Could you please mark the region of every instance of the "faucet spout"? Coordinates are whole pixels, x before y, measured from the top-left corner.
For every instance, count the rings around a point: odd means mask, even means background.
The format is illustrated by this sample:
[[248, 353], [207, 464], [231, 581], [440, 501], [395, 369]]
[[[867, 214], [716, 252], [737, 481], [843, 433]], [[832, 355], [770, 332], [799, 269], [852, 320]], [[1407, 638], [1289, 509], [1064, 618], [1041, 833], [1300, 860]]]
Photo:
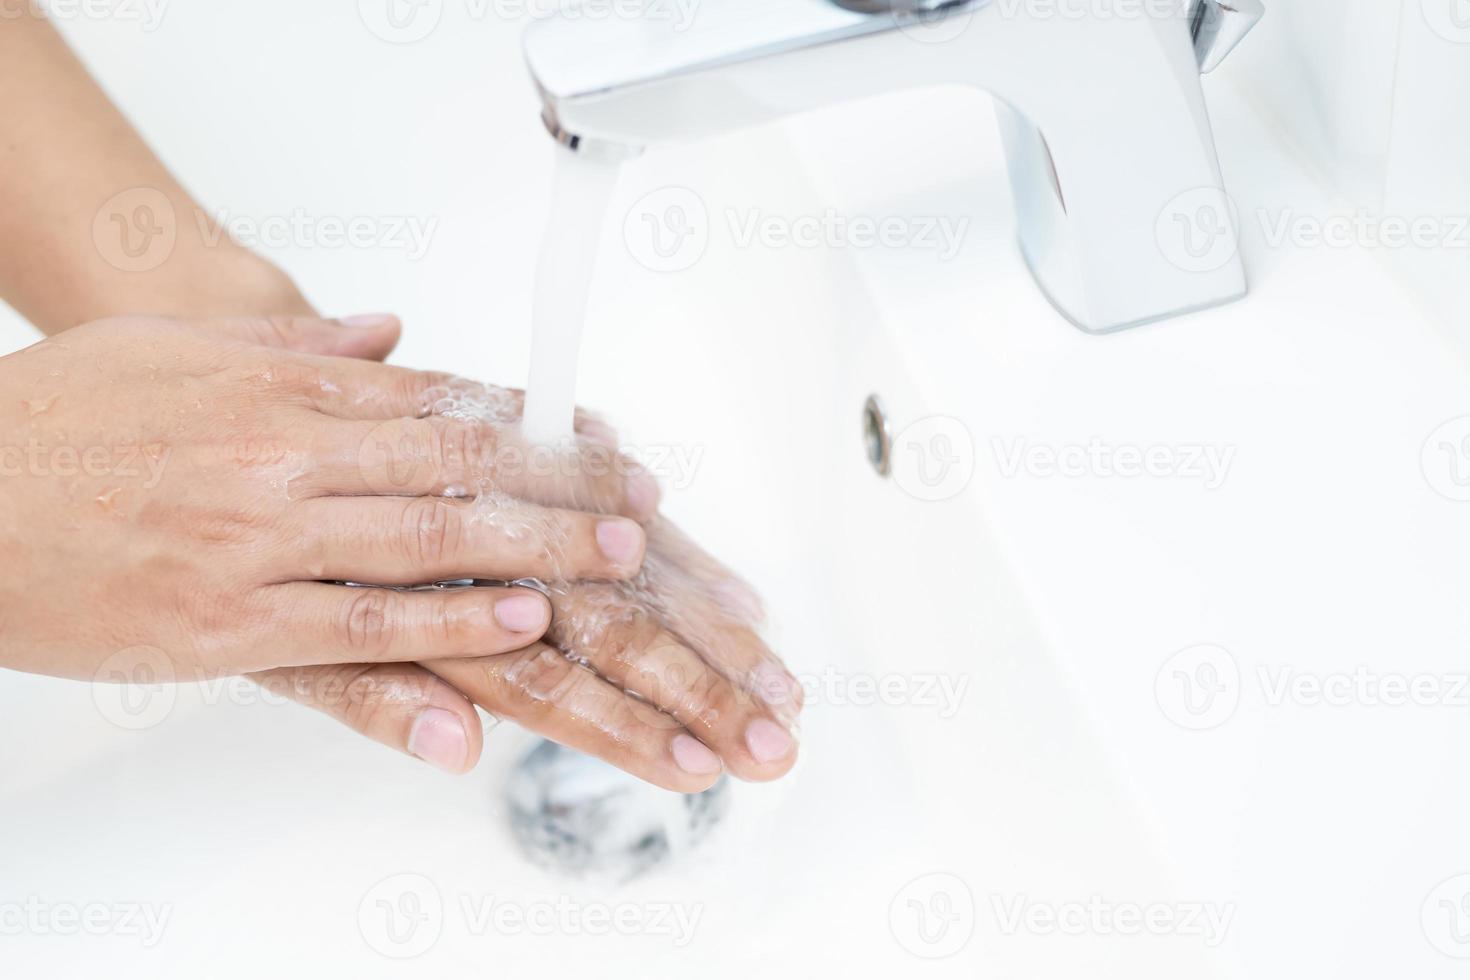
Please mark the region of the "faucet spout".
[[958, 85], [987, 90], [997, 101], [1017, 215], [1021, 250], [1045, 295], [1068, 319], [1089, 332], [1108, 331], [1222, 303], [1244, 296], [1246, 285], [1199, 80], [1206, 54], [1196, 46], [1233, 32], [1214, 30], [1200, 42], [1200, 7], [1220, 0], [1101, 0], [1078, 4], [993, 0], [702, 0], [682, 22], [674, 4], [654, 2], [639, 17], [554, 19], [535, 23], [524, 36], [525, 56], [542, 96], [548, 130], [572, 149], [603, 153], [707, 137], [894, 90]]

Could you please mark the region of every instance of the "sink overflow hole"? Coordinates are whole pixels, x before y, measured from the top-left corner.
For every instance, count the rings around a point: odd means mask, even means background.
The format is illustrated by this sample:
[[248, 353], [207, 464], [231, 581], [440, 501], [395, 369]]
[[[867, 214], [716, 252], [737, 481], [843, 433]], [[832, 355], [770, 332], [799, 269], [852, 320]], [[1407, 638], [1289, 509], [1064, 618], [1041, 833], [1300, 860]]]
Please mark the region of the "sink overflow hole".
[[879, 476], [888, 477], [891, 472], [891, 455], [892, 447], [887, 418], [880, 400], [875, 393], [869, 396], [864, 407], [864, 440], [869, 461]]

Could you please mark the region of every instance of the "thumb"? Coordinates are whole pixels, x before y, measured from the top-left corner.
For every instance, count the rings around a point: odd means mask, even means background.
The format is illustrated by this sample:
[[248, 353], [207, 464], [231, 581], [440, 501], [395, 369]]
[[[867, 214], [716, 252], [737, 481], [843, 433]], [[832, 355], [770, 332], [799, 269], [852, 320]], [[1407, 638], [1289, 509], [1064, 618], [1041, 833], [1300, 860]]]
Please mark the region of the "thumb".
[[367, 314], [334, 319], [286, 315], [215, 318], [202, 321], [202, 326], [218, 335], [257, 345], [309, 354], [356, 358], [381, 361], [394, 349], [401, 333], [401, 321], [391, 314]]

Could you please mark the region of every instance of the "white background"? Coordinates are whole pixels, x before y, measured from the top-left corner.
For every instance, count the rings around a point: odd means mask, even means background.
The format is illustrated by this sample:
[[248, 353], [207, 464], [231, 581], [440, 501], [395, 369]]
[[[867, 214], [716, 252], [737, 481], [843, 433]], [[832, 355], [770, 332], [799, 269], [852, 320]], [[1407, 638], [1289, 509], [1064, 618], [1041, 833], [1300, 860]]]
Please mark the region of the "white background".
[[[1374, 248], [1270, 247], [1256, 215], [1324, 217], [1366, 207], [1407, 216], [1466, 212], [1463, 129], [1442, 121], [1462, 92], [1470, 46], [1429, 30], [1432, 0], [1394, 5], [1283, 1], [1206, 88], [1228, 185], [1242, 214], [1251, 297], [1230, 307], [1101, 339], [1078, 334], [1044, 304], [1015, 252], [999, 147], [983, 100], [954, 96], [879, 100], [790, 126], [650, 155], [630, 167], [614, 204], [593, 301], [582, 393], [641, 443], [702, 450], [697, 479], [669, 493], [669, 511], [768, 595], [781, 652], [820, 688], [806, 717], [800, 769], [778, 786], [740, 788], [725, 832], [681, 864], [622, 891], [565, 882], [530, 869], [510, 845], [497, 788], [522, 739], [501, 727], [475, 776], [450, 781], [292, 706], [208, 702], [207, 692], [183, 691], [163, 724], [135, 733], [111, 724], [86, 686], [6, 675], [0, 683], [8, 737], [0, 746], [0, 902], [169, 906], [173, 917], [156, 947], [125, 936], [0, 935], [7, 975], [242, 976], [616, 973], [1076, 976], [1460, 976], [1470, 945], [1450, 930], [1452, 906], [1470, 892], [1463, 763], [1470, 706], [1271, 700], [1267, 682], [1287, 671], [1325, 682], [1359, 670], [1451, 683], [1467, 669], [1470, 505], [1453, 499], [1448, 458], [1424, 448], [1441, 426], [1470, 415], [1465, 365], [1465, 253], [1389, 254]], [[325, 311], [398, 311], [409, 325], [397, 362], [521, 383], [532, 276], [552, 153], [516, 49], [523, 18], [444, 0], [435, 30], [411, 44], [376, 37], [355, 4], [171, 2], [155, 31], [121, 18], [66, 17], [61, 26], [147, 138], [205, 205], [248, 216], [412, 216], [438, 222], [428, 254], [294, 244], [268, 251]], [[947, 263], [910, 250], [738, 248], [723, 217], [731, 209], [797, 217], [832, 207], [856, 215], [937, 214], [970, 219], [962, 253]], [[665, 936], [476, 932], [460, 910], [490, 897], [513, 903], [676, 903], [703, 911], [693, 943], [678, 948]], [[994, 440], [1062, 449], [1098, 438], [1110, 446], [1234, 447], [1226, 483], [1004, 472]], [[863, 460], [859, 408], [877, 391], [899, 431], [930, 414], [956, 421], [974, 471], [964, 493], [935, 503], [915, 498], [912, 467], [880, 481]], [[1021, 904], [1058, 914], [1095, 898], [1111, 907], [1231, 909], [1225, 940], [1006, 927], [1003, 911]], [[622, 219], [671, 186], [690, 190], [709, 216], [708, 249], [688, 270], [660, 274], [641, 266]], [[444, 903], [437, 941], [415, 959], [385, 958], [373, 902], [421, 888], [425, 878]], [[854, 678], [967, 681], [961, 712], [948, 718], [921, 699], [854, 705]], [[1169, 677], [1207, 661], [1224, 673], [1228, 714], [1202, 720], [1170, 698]], [[916, 932], [921, 910], [950, 927], [932, 943]], [[3, 328], [12, 348], [34, 338], [13, 320]]]

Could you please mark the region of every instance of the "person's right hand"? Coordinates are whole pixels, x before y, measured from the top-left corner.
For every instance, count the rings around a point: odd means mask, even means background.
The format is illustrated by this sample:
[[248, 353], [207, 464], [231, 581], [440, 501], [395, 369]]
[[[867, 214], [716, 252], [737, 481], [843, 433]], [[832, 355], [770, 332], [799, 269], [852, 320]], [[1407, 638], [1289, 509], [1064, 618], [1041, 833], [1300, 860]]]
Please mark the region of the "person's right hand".
[[[540, 592], [516, 587], [414, 592], [388, 588], [464, 578], [505, 580], [565, 574], [615, 581], [638, 571], [657, 491], [649, 478], [606, 473], [597, 494], [620, 517], [544, 507], [512, 534], [498, 522], [476, 520], [470, 502], [452, 498], [455, 486], [484, 479], [497, 447], [493, 429], [429, 414], [443, 377], [309, 351], [343, 351], [343, 333], [359, 330], [369, 346], [396, 338], [397, 325], [384, 318], [364, 326], [301, 317], [196, 323], [142, 317], [93, 322], [0, 360], [0, 472], [5, 490], [0, 496], [0, 666], [71, 678], [93, 678], [144, 650], [162, 658], [177, 681], [312, 664], [350, 664], [355, 677], [381, 667], [383, 688], [416, 684], [461, 717], [474, 712], [456, 693], [411, 663], [524, 649], [547, 629], [551, 610]], [[510, 474], [503, 489], [516, 494], [528, 474]]]
[[[761, 637], [761, 603], [752, 590], [661, 516], [645, 521], [647, 552], [639, 575], [620, 581], [589, 581], [560, 560], [553, 541], [548, 585], [555, 615], [546, 639], [513, 652], [426, 662], [424, 668], [453, 685], [485, 710], [573, 748], [597, 756], [659, 786], [682, 792], [703, 791], [724, 773], [762, 782], [784, 776], [796, 762], [795, 722], [802, 705], [801, 687]], [[548, 538], [539, 531], [544, 507], [608, 511], [618, 506], [602, 489], [610, 460], [619, 460], [616, 433], [600, 421], [579, 415], [577, 447], [534, 451], [535, 468], [558, 476], [524, 483], [510, 496], [499, 492], [493, 470], [462, 489], [479, 500], [482, 513], [511, 537]], [[363, 729], [415, 712], [427, 689], [337, 691], [339, 667], [306, 667], [272, 672], [268, 682], [281, 684], [301, 701]], [[523, 408], [521, 393], [448, 378], [433, 412], [505, 433], [516, 432]], [[411, 459], [398, 468], [412, 470]]]

